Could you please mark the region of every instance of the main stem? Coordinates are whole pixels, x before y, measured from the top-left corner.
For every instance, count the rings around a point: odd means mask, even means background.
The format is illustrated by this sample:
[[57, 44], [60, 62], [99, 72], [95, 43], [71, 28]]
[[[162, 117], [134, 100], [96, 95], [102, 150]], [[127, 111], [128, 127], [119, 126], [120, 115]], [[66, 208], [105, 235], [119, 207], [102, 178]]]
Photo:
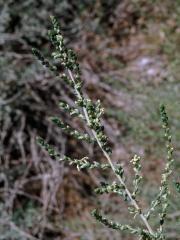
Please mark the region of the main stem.
[[[107, 152], [104, 150], [97, 136], [96, 132], [92, 129], [91, 128], [92, 133], [98, 144], [103, 153], [111, 167], [111, 168], [121, 184], [122, 185], [124, 186], [125, 191], [127, 194], [132, 204], [136, 209], [139, 213], [140, 209], [140, 208], [137, 203], [132, 197], [132, 195], [128, 189], [125, 183], [122, 178], [118, 175], [116, 174], [116, 170], [114, 164], [113, 164], [111, 159]], [[142, 220], [144, 223], [150, 234], [154, 235], [154, 233], [152, 229], [144, 215], [140, 212], [139, 215]], [[75, 81], [71, 70], [68, 69], [68, 73], [71, 79], [74, 84], [76, 93], [79, 98], [83, 98], [82, 97], [80, 93], [76, 87]], [[88, 115], [87, 111], [85, 107], [83, 107], [83, 109], [84, 115], [88, 124], [90, 124], [89, 116]]]

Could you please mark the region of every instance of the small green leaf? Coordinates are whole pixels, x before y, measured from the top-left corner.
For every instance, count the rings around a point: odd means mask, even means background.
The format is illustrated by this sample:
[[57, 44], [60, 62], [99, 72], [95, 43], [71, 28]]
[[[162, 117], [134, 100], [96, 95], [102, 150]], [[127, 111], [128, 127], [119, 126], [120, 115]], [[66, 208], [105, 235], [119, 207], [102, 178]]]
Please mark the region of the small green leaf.
[[175, 182], [174, 184], [176, 189], [179, 194], [180, 192], [180, 182]]

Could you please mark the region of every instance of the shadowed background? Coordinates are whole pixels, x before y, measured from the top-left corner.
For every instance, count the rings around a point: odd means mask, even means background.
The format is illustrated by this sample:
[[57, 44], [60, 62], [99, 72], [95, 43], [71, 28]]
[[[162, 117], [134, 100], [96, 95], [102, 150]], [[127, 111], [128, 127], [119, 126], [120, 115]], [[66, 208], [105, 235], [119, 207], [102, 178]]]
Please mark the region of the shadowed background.
[[[161, 173], [165, 160], [165, 148], [162, 135], [158, 104], [162, 102], [166, 104], [172, 130], [176, 155], [175, 173], [172, 180], [177, 178], [180, 167], [179, 157], [180, 153], [180, 76], [179, 66], [180, 62], [180, 1], [164, 0], [127, 0], [86, 0], [82, 1], [54, 0], [0, 0], [0, 7], [0, 162], [0, 239], [9, 240], [41, 239], [46, 240], [110, 240], [122, 239], [129, 240], [136, 239], [127, 234], [106, 229], [92, 219], [89, 212], [95, 207], [99, 206], [114, 219], [122, 223], [131, 219], [127, 212], [125, 204], [115, 195], [96, 196], [93, 190], [100, 182], [108, 179], [113, 179], [109, 172], [89, 171], [79, 172], [75, 169], [51, 159], [37, 145], [35, 136], [39, 135], [55, 145], [61, 154], [77, 157], [88, 156], [93, 160], [100, 161], [104, 160], [99, 150], [83, 142], [78, 142], [67, 135], [50, 122], [49, 116], [58, 115], [77, 129], [85, 128], [77, 120], [73, 120], [58, 108], [58, 103], [60, 99], [72, 104], [71, 96], [62, 82], [54, 77], [38, 63], [31, 52], [31, 47], [38, 47], [46, 56], [50, 56], [52, 47], [49, 42], [47, 32], [50, 27], [49, 15], [55, 15], [59, 21], [67, 44], [76, 51], [81, 68], [85, 94], [95, 100], [100, 99], [105, 109], [105, 116], [103, 122], [107, 134], [113, 147], [113, 161], [122, 163], [128, 176], [127, 182], [131, 182], [132, 170], [129, 162], [134, 154], [139, 154], [142, 158], [144, 182], [140, 204], [146, 208], [157, 191]], [[179, 196], [174, 194], [174, 189], [172, 184], [172, 196], [166, 231], [168, 239], [179, 239], [180, 231], [180, 213], [178, 209]], [[155, 226], [157, 222], [153, 220], [151, 224]]]

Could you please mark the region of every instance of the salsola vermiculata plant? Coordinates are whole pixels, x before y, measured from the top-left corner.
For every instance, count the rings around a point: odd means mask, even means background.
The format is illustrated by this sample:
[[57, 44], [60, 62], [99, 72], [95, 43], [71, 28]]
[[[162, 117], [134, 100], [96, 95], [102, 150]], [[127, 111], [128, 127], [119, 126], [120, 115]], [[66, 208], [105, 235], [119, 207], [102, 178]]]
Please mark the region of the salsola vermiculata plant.
[[[162, 125], [166, 142], [167, 154], [167, 161], [161, 180], [159, 191], [156, 197], [152, 202], [148, 211], [144, 212], [140, 206], [137, 199], [140, 183], [142, 179], [141, 172], [141, 164], [139, 156], [135, 155], [131, 161], [135, 174], [133, 182], [132, 181], [133, 189], [131, 192], [126, 184], [123, 167], [119, 164], [113, 164], [111, 157], [111, 148], [108, 143], [108, 139], [105, 133], [101, 120], [104, 111], [99, 100], [95, 103], [83, 96], [81, 74], [77, 58], [73, 50], [65, 46], [64, 39], [62, 35], [60, 27], [55, 17], [51, 17], [53, 30], [48, 32], [50, 39], [55, 49], [52, 56], [55, 61], [59, 60], [63, 71], [59, 72], [57, 66], [53, 64], [42, 55], [39, 50], [34, 48], [33, 51], [34, 55], [41, 61], [41, 63], [57, 76], [61, 78], [69, 87], [73, 89], [76, 99], [75, 103], [77, 107], [73, 108], [67, 103], [63, 101], [59, 102], [59, 106], [71, 115], [79, 118], [86, 123], [90, 130], [90, 133], [82, 133], [74, 129], [57, 117], [52, 117], [52, 121], [59, 127], [72, 136], [80, 140], [84, 140], [90, 143], [96, 143], [99, 147], [107, 161], [106, 165], [95, 161], [91, 161], [86, 157], [79, 159], [73, 159], [67, 156], [62, 156], [50, 145], [42, 138], [38, 136], [38, 142], [49, 154], [51, 158], [61, 161], [66, 161], [71, 165], [75, 165], [78, 170], [85, 169], [91, 169], [98, 168], [103, 170], [108, 168], [114, 172], [117, 180], [110, 184], [105, 183], [95, 189], [96, 194], [115, 193], [121, 196], [128, 205], [129, 212], [134, 216], [138, 216], [142, 221], [142, 226], [134, 227], [128, 225], [124, 225], [110, 220], [101, 214], [99, 210], [96, 209], [92, 211], [92, 215], [100, 222], [109, 228], [122, 231], [127, 231], [139, 237], [139, 239], [146, 240], [152, 240], [157, 239], [161, 240], [165, 239], [163, 227], [167, 212], [168, 204], [168, 199], [170, 192], [168, 186], [168, 179], [172, 171], [173, 157], [173, 148], [171, 142], [171, 137], [168, 123], [168, 119], [164, 105], [161, 105], [160, 110]], [[157, 208], [158, 205], [160, 211], [158, 215], [159, 219], [159, 229], [153, 230], [149, 223], [149, 219]]]

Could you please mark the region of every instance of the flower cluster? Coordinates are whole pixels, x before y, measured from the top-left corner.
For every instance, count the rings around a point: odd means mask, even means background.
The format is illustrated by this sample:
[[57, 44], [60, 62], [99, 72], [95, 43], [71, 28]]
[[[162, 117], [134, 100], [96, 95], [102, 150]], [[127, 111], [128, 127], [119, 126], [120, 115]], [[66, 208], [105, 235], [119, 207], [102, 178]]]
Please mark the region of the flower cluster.
[[81, 159], [73, 159], [69, 157], [65, 156], [60, 156], [60, 155], [54, 148], [54, 147], [47, 143], [46, 143], [44, 139], [40, 137], [38, 137], [37, 140], [38, 144], [44, 149], [47, 151], [50, 157], [58, 161], [64, 161], [69, 163], [69, 165], [73, 165], [77, 167], [78, 170], [85, 169], [91, 169], [98, 168], [104, 170], [110, 168], [109, 164], [102, 164], [98, 162], [95, 161], [91, 162], [89, 161], [88, 157], [84, 157]]
[[54, 124], [55, 124], [70, 135], [71, 136], [72, 136], [79, 140], [85, 140], [90, 143], [93, 143], [94, 141], [93, 137], [92, 139], [88, 134], [83, 134], [79, 132], [78, 131], [71, 128], [71, 126], [69, 126], [69, 125], [65, 123], [57, 117], [52, 117], [51, 119]]
[[168, 122], [168, 118], [165, 110], [165, 106], [161, 104], [160, 111], [162, 123], [162, 127], [164, 130], [164, 136], [166, 141], [167, 157], [167, 161], [164, 172], [163, 171], [159, 192], [156, 198], [152, 201], [151, 206], [146, 216], [148, 219], [150, 216], [151, 212], [153, 212], [158, 205], [161, 205], [162, 209], [161, 208], [160, 221], [160, 231], [162, 231], [162, 225], [164, 224], [164, 220], [166, 215], [168, 204], [168, 196], [170, 193], [168, 187], [168, 181], [167, 183], [168, 178], [172, 172], [172, 165], [174, 161], [173, 158], [173, 148], [171, 144], [171, 140], [172, 138], [170, 134], [170, 130]]
[[102, 182], [101, 181], [101, 186], [95, 189], [95, 192], [98, 194], [111, 193], [113, 193], [111, 192], [116, 193], [122, 196], [124, 192], [124, 186], [121, 185], [115, 182], [111, 183], [113, 184], [109, 184]]
[[[104, 112], [99, 99], [94, 103], [89, 99], [87, 99], [83, 96], [81, 74], [76, 55], [72, 49], [66, 47], [60, 27], [57, 21], [53, 16], [51, 19], [53, 30], [49, 31], [49, 36], [51, 41], [55, 48], [54, 52], [52, 53], [53, 61], [59, 61], [63, 71], [59, 72], [57, 67], [55, 66], [40, 53], [38, 49], [33, 49], [34, 55], [38, 58], [41, 63], [57, 76], [61, 78], [63, 82], [69, 85], [72, 89], [75, 95], [74, 108], [64, 101], [59, 101], [59, 107], [68, 113], [73, 117], [78, 117], [88, 126], [90, 131], [87, 133], [81, 133], [62, 121], [57, 117], [52, 117], [51, 120], [68, 134], [79, 140], [85, 140], [91, 143], [96, 143], [99, 147], [107, 161], [107, 163], [103, 164], [95, 161], [91, 161], [86, 156], [80, 159], [75, 159], [65, 156], [61, 156], [54, 148], [54, 147], [45, 142], [43, 138], [39, 137], [38, 142], [48, 153], [51, 158], [60, 161], [65, 161], [72, 165], [76, 166], [78, 170], [99, 168], [103, 170], [107, 169], [111, 169], [114, 173], [117, 180], [112, 183], [101, 183], [101, 185], [94, 190], [98, 194], [102, 194], [115, 193], [122, 197], [128, 206], [129, 212], [140, 217], [143, 224], [141, 227], [133, 227], [114, 222], [101, 215], [99, 211], [95, 209], [92, 214], [96, 219], [107, 227], [117, 230], [126, 231], [139, 236], [141, 240], [161, 240], [165, 239], [162, 227], [167, 213], [169, 192], [168, 183], [168, 179], [172, 171], [173, 157], [173, 150], [167, 114], [163, 105], [161, 106], [160, 110], [162, 122], [162, 126], [164, 130], [164, 136], [166, 141], [167, 157], [167, 161], [164, 172], [163, 171], [159, 192], [156, 198], [152, 202], [149, 210], [145, 214], [136, 199], [138, 192], [139, 194], [140, 183], [142, 179], [140, 157], [135, 155], [131, 161], [135, 174], [132, 184], [133, 188], [132, 194], [127, 185], [123, 167], [120, 164], [114, 165], [111, 159], [111, 154], [112, 150], [110, 146], [101, 121]], [[149, 219], [155, 209], [158, 205], [161, 206], [159, 217], [159, 227], [155, 232], [151, 227], [149, 223]], [[180, 188], [178, 183], [176, 183], [176, 188]]]
[[84, 120], [85, 120], [85, 118], [81, 112], [80, 113], [79, 109], [71, 107], [71, 106], [64, 101], [60, 101], [59, 103], [59, 107], [63, 109], [65, 112], [69, 113], [70, 116], [74, 117], [78, 117]]
[[137, 194], [139, 191], [139, 186], [142, 179], [142, 176], [140, 175], [141, 167], [142, 169], [140, 162], [140, 157], [136, 155], [135, 155], [131, 161], [133, 165], [133, 168], [135, 172], [135, 177], [133, 181], [134, 190], [133, 191], [132, 195], [135, 200]]

